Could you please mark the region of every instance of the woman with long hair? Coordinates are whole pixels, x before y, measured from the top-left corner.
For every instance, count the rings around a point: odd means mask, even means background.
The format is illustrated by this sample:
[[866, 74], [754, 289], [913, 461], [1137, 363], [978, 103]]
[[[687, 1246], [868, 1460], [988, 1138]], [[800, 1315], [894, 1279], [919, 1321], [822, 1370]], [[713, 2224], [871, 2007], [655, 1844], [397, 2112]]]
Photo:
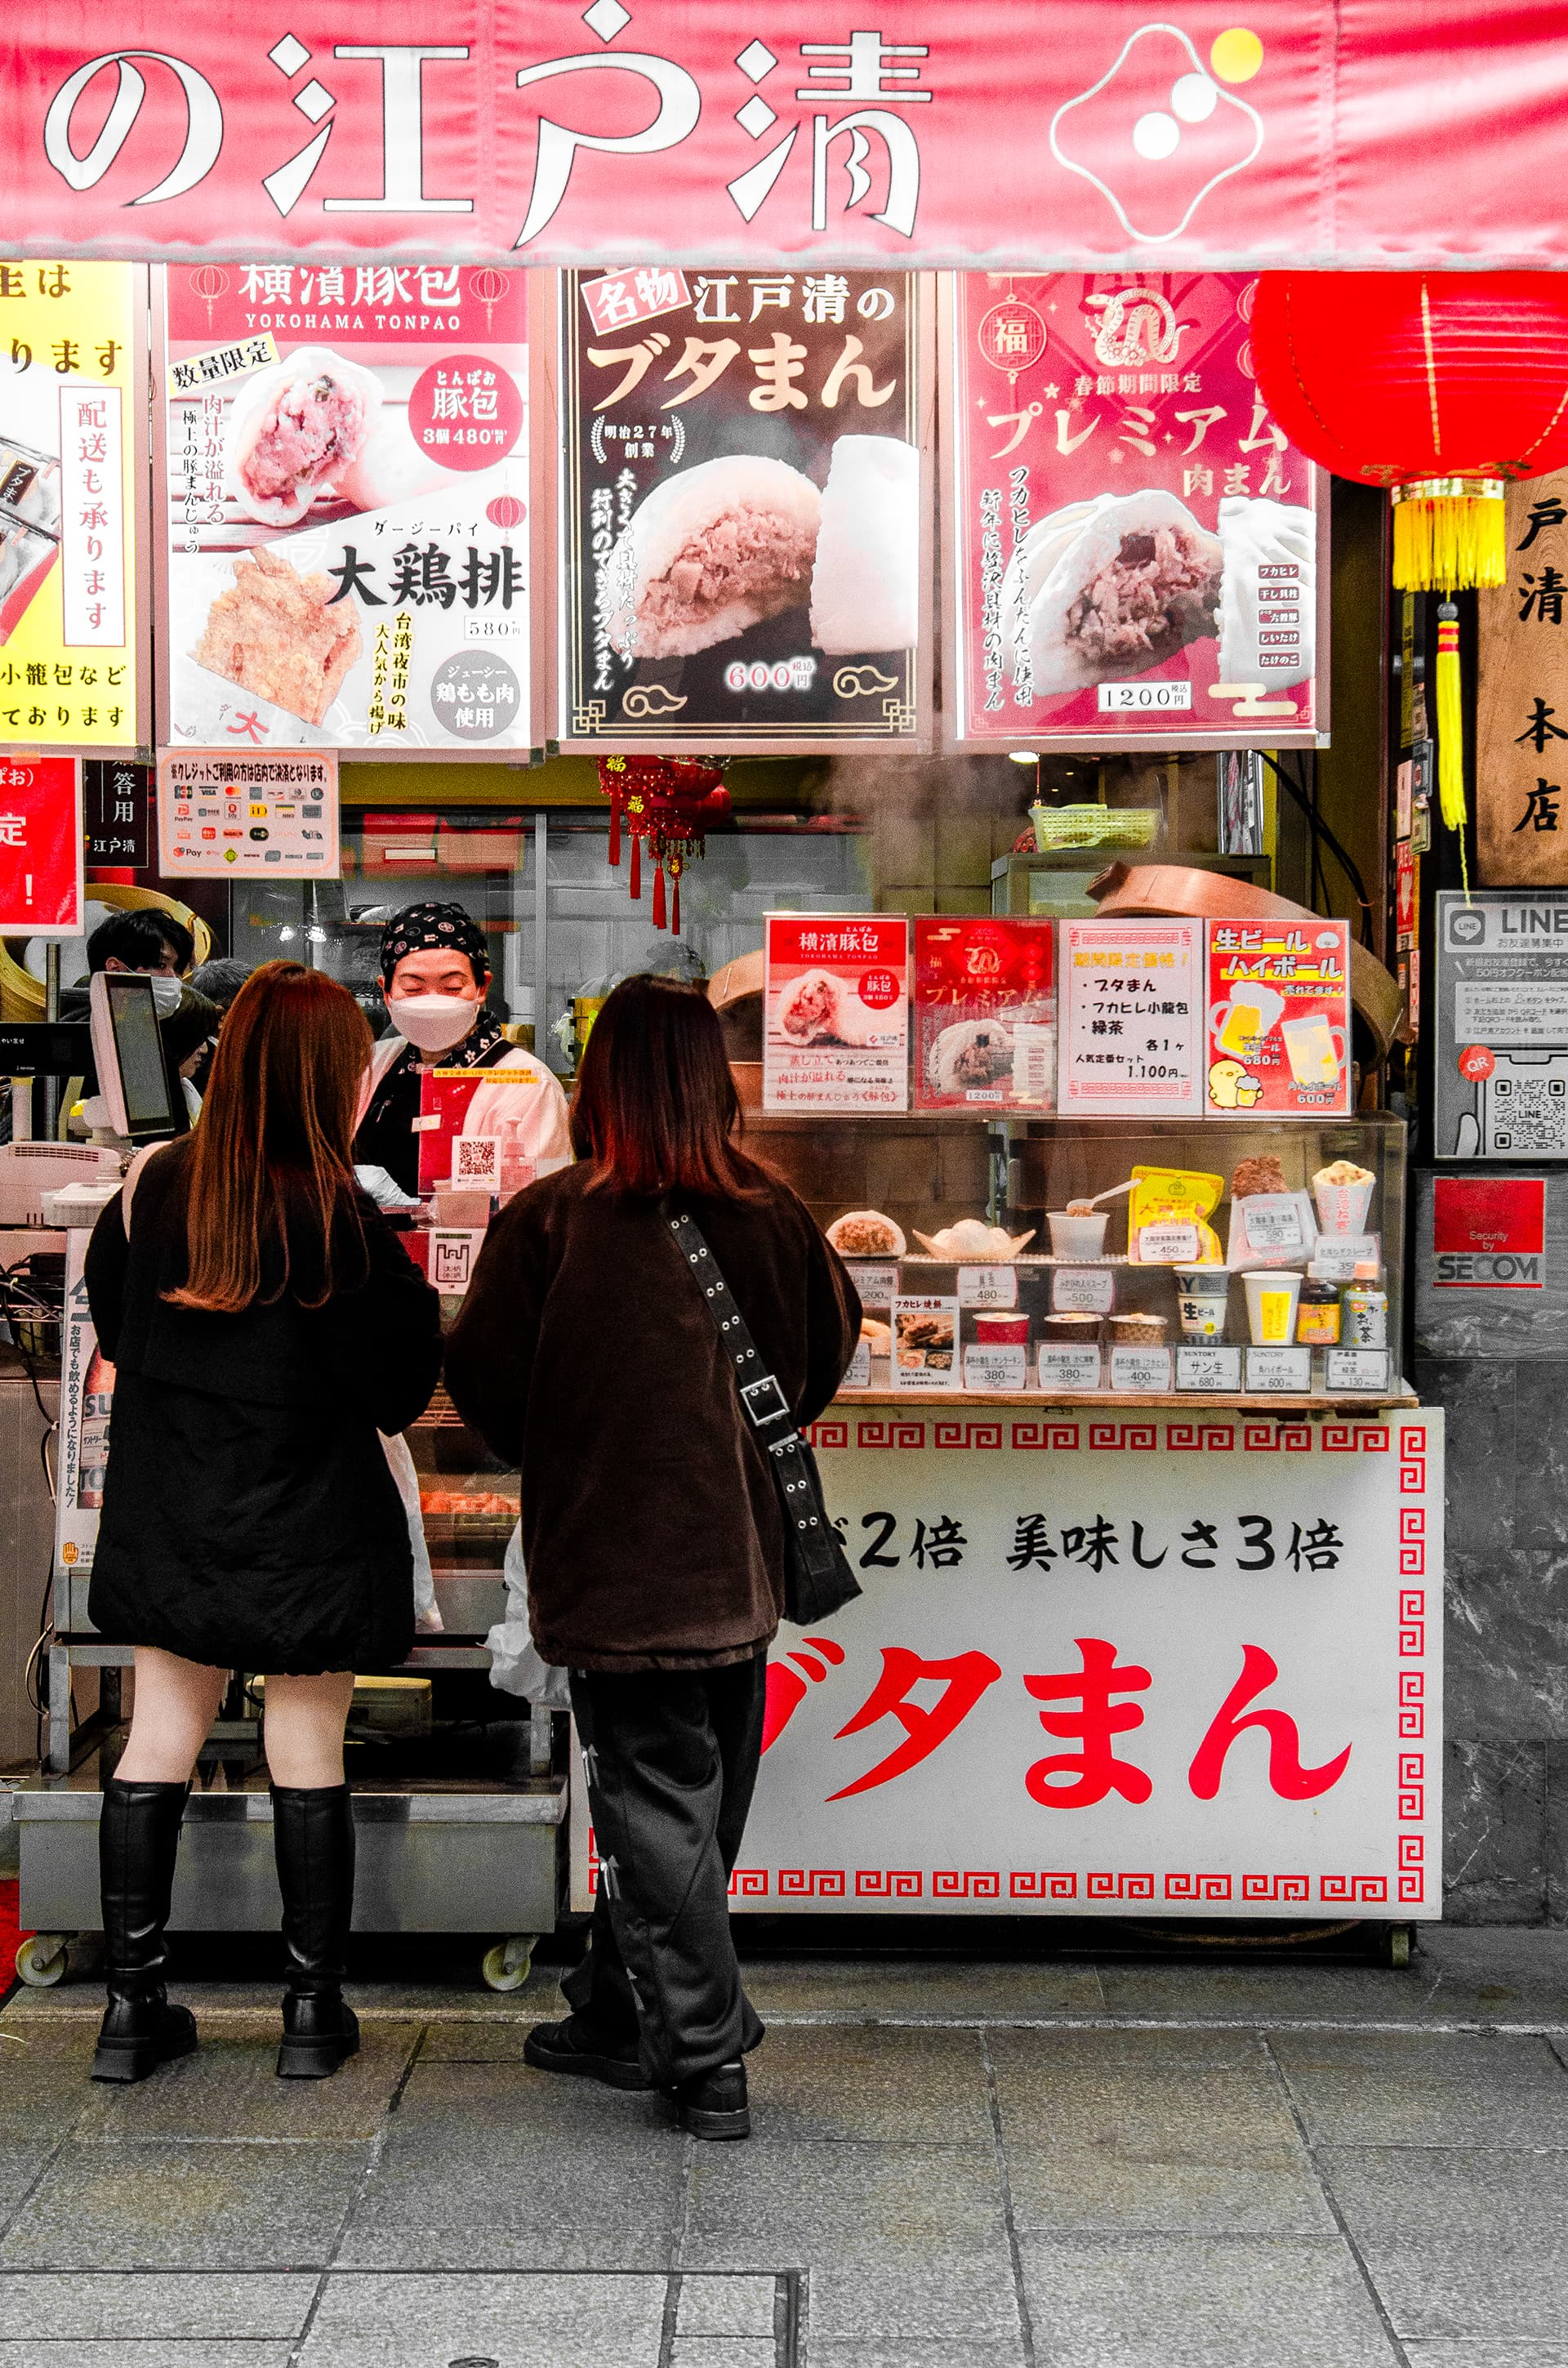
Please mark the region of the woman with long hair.
[[354, 1829], [342, 1748], [356, 1666], [397, 1664], [413, 1644], [412, 1563], [407, 1520], [378, 1434], [401, 1431], [426, 1407], [440, 1369], [439, 1302], [354, 1179], [350, 1142], [372, 1042], [368, 1023], [346, 988], [294, 962], [271, 962], [246, 979], [223, 1022], [199, 1128], [142, 1159], [96, 1224], [85, 1271], [97, 1340], [117, 1369], [102, 1514], [90, 1586], [89, 1614], [105, 1641], [135, 1646], [134, 1704], [129, 1744], [104, 1792], [100, 1859], [108, 2003], [93, 2069], [97, 2079], [133, 2081], [197, 2044], [193, 2018], [165, 1995], [165, 1936], [188, 1782], [232, 1669], [265, 1674], [265, 1730], [287, 1967], [281, 2076], [326, 2076], [358, 2047], [358, 2027], [340, 1993], [353, 1894]]
[[797, 1195], [734, 1143], [740, 1112], [717, 1017], [699, 989], [642, 975], [618, 985], [598, 1016], [585, 1054], [572, 1120], [578, 1166], [526, 1188], [493, 1225], [448, 1349], [448, 1386], [464, 1417], [522, 1474], [522, 1532], [533, 1641], [546, 1659], [569, 1668], [601, 1868], [588, 1956], [562, 1985], [573, 2013], [528, 2033], [524, 2054], [531, 2065], [624, 2089], [670, 2091], [684, 2127], [705, 2138], [749, 2134], [744, 2055], [764, 2034], [741, 1983], [726, 1902], [760, 1759], [767, 1652], [783, 1611], [783, 1531], [774, 1475], [741, 1406], [731, 1362], [669, 1223], [672, 1212], [694, 1218], [797, 1422], [812, 1422], [833, 1398], [855, 1347], [860, 1310], [847, 1275]]

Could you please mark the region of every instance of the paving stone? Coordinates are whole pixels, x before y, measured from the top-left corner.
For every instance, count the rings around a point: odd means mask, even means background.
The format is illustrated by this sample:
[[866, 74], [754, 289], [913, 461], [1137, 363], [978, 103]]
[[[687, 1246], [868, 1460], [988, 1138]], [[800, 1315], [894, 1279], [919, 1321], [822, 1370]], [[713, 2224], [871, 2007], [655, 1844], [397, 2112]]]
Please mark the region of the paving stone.
[[1415, 2339], [1467, 2336], [1568, 2339], [1568, 2154], [1521, 2150], [1324, 2146], [1316, 2155], [1397, 2331]]
[[1547, 2042], [1538, 2037], [1456, 2033], [1284, 2033], [1278, 2034], [1274, 2047], [1312, 2141], [1343, 2145], [1568, 2146], [1568, 2073]]
[[376, 2136], [420, 2034], [418, 2023], [378, 2022], [363, 2029], [360, 2051], [328, 2080], [279, 2079], [275, 2073], [280, 2026], [277, 2015], [209, 2024], [195, 2053], [160, 2068], [153, 2078], [134, 2085], [91, 2084], [74, 2134], [82, 2139], [219, 2138], [239, 2134], [253, 2139], [323, 2138], [370, 2140]]
[[53, 2024], [20, 2029], [0, 2021], [5, 2036], [0, 2042], [0, 2146], [43, 2136], [62, 2137], [69, 2132], [91, 2100], [89, 2070], [97, 2030], [97, 2018], [90, 2025]]
[[1217, 2068], [1149, 2068], [1114, 2061], [1096, 2063], [1091, 2046], [1072, 2061], [1053, 2061], [1050, 2048], [1019, 2044], [1037, 2034], [1001, 2033], [992, 2050], [1004, 2140], [1007, 2146], [1071, 2146], [1165, 2150], [1184, 2157], [1204, 2157], [1257, 2147], [1294, 2150], [1297, 2131], [1281, 2082], [1261, 2050], [1244, 2063]]
[[1221, 2244], [1165, 2237], [1121, 2238], [1033, 2236], [1019, 2240], [1039, 2368], [1392, 2368], [1393, 2354], [1348, 2250], [1338, 2238], [1237, 2238]]
[[981, 2034], [969, 2031], [835, 2028], [829, 2030], [777, 2028], [748, 2065], [755, 2136], [782, 2143], [846, 2140], [922, 2141], [934, 2146], [990, 2144], [992, 2130]]
[[134, 2353], [128, 2355], [121, 2339], [106, 2340], [29, 2340], [24, 2343], [0, 2340], [0, 2363], [14, 2362], [20, 2368], [287, 2368], [291, 2356], [291, 2343], [205, 2338], [166, 2341], [155, 2340], [138, 2342]]
[[843, 2020], [885, 2016], [912, 2020], [951, 2018], [979, 2021], [1058, 2013], [1097, 2013], [1105, 2010], [1100, 1973], [1095, 1966], [1061, 1961], [993, 1964], [942, 1958], [864, 1958], [845, 1957], [744, 1961], [742, 1967], [747, 1989], [765, 2022], [773, 2015], [829, 2013]]
[[388, 2128], [383, 2152], [345, 2237], [340, 2258], [345, 2266], [386, 2268], [650, 2271], [672, 2266], [681, 2212], [684, 2142], [675, 2128], [654, 2121], [655, 2100], [599, 2090], [594, 2083], [556, 2078], [521, 2067], [447, 2065], [415, 2075]]
[[671, 2351], [670, 2368], [777, 2368], [777, 2346], [773, 2338], [681, 2337], [677, 2334]]
[[251, 2143], [235, 2142], [67, 2143], [0, 2243], [0, 2267], [282, 2270], [323, 2265], [369, 2161], [369, 2148], [339, 2142]]
[[1409, 2368], [1568, 2368], [1568, 2343], [1491, 2341], [1482, 2339], [1460, 2339], [1408, 2343], [1405, 2348]]
[[192, 2273], [0, 2273], [0, 2325], [7, 2340], [58, 2340], [237, 2339], [293, 2338], [301, 2331], [318, 2281], [314, 2275], [250, 2274], [230, 2271], [221, 2277]]
[[1097, 2234], [1236, 2235], [1304, 2236], [1334, 2233], [1335, 2223], [1310, 2162], [1299, 2146], [1204, 2147], [1199, 2139], [1187, 2149], [1177, 2140], [1154, 2143], [1131, 2138], [1098, 2145], [1007, 2149], [1015, 2223], [1020, 2233], [1049, 2230]]
[[328, 2279], [301, 2360], [302, 2368], [447, 2368], [456, 2359], [495, 2358], [508, 2368], [574, 2368], [580, 2362], [601, 2368], [657, 2368], [668, 2280], [665, 2275], [366, 2275], [335, 2273]]
[[884, 2340], [1015, 2333], [1017, 2321], [994, 2151], [988, 2147], [945, 2148], [935, 2159], [928, 2147], [889, 2144], [770, 2145], [755, 2141], [743, 2147], [699, 2147], [693, 2157], [683, 2260], [686, 2267], [754, 2269], [758, 2261], [811, 2269], [811, 2332], [876, 2335]]
[[684, 2274], [677, 2297], [676, 2333], [683, 2337], [706, 2336], [771, 2337], [775, 2324], [777, 2284], [774, 2277], [760, 2277]]
[[1058, 2069], [1123, 2071], [1142, 2076], [1176, 2071], [1267, 2069], [1268, 2058], [1256, 2031], [1227, 2023], [1218, 2027], [1124, 2027], [1018, 2029], [1001, 2026], [989, 2029], [985, 2040], [1000, 2089], [1005, 2083], [1017, 2094], [1024, 2093], [1032, 2080], [1047, 2084]]
[[21, 2205], [25, 2196], [49, 2163], [61, 2141], [45, 2129], [31, 2138], [0, 2145], [0, 2227]]
[[[885, 2342], [874, 2337], [818, 2337], [813, 2326], [810, 2348], [811, 2368], [957, 2368], [953, 2345], [949, 2341], [925, 2342], [915, 2340]], [[1025, 2357], [1021, 2337], [1003, 2338], [965, 2336], [962, 2342], [961, 2368], [1024, 2368]], [[1046, 2355], [1036, 2352], [1042, 2362]]]

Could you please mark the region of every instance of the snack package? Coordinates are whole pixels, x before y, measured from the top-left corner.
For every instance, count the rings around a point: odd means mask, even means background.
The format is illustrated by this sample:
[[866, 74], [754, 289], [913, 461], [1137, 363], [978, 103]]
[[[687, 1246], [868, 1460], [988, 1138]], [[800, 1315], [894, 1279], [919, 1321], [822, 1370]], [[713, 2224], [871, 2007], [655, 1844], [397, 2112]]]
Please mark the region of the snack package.
[[1224, 1188], [1222, 1177], [1198, 1172], [1136, 1165], [1132, 1170], [1133, 1189], [1129, 1204], [1129, 1253], [1131, 1262], [1189, 1266], [1222, 1263], [1222, 1253], [1218, 1235], [1206, 1221], [1220, 1201]]
[[1319, 1235], [1312, 1200], [1305, 1191], [1266, 1191], [1233, 1200], [1226, 1261], [1232, 1269], [1272, 1267], [1299, 1268], [1312, 1257]]

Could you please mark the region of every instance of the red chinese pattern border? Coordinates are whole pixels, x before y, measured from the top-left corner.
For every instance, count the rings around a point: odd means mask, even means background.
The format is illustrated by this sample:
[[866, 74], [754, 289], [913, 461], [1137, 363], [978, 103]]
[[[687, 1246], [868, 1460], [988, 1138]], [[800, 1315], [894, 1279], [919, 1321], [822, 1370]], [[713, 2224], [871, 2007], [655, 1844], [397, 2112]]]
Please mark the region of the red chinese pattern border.
[[[928, 1445], [939, 1451], [998, 1452], [1009, 1443], [1015, 1451], [1154, 1452], [1161, 1447], [1160, 1423], [1153, 1417], [1131, 1419], [1044, 1416], [1013, 1419], [1009, 1442], [1005, 1417], [913, 1417], [902, 1415], [855, 1417], [838, 1416], [825, 1417], [810, 1428], [810, 1441], [817, 1450], [925, 1451]], [[1321, 1421], [1261, 1418], [1223, 1419], [1199, 1417], [1165, 1422], [1163, 1444], [1170, 1452], [1233, 1452], [1239, 1444], [1243, 1452], [1350, 1454], [1396, 1452], [1391, 1425], [1386, 1421]], [[1423, 1473], [1426, 1432], [1424, 1428], [1400, 1436], [1420, 1438]]]

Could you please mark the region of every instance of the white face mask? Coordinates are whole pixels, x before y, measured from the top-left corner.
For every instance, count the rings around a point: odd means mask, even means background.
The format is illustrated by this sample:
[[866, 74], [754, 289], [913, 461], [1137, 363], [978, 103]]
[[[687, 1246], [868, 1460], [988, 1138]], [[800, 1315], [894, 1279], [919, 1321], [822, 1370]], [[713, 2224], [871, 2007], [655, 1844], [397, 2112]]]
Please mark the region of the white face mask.
[[476, 1001], [456, 996], [426, 995], [415, 996], [387, 996], [387, 1009], [393, 1027], [406, 1041], [424, 1052], [439, 1052], [457, 1046], [472, 1030], [476, 1021], [480, 1007]]
[[171, 1016], [179, 1008], [182, 988], [180, 980], [176, 976], [165, 973], [150, 973], [155, 1013], [159, 1019]]

